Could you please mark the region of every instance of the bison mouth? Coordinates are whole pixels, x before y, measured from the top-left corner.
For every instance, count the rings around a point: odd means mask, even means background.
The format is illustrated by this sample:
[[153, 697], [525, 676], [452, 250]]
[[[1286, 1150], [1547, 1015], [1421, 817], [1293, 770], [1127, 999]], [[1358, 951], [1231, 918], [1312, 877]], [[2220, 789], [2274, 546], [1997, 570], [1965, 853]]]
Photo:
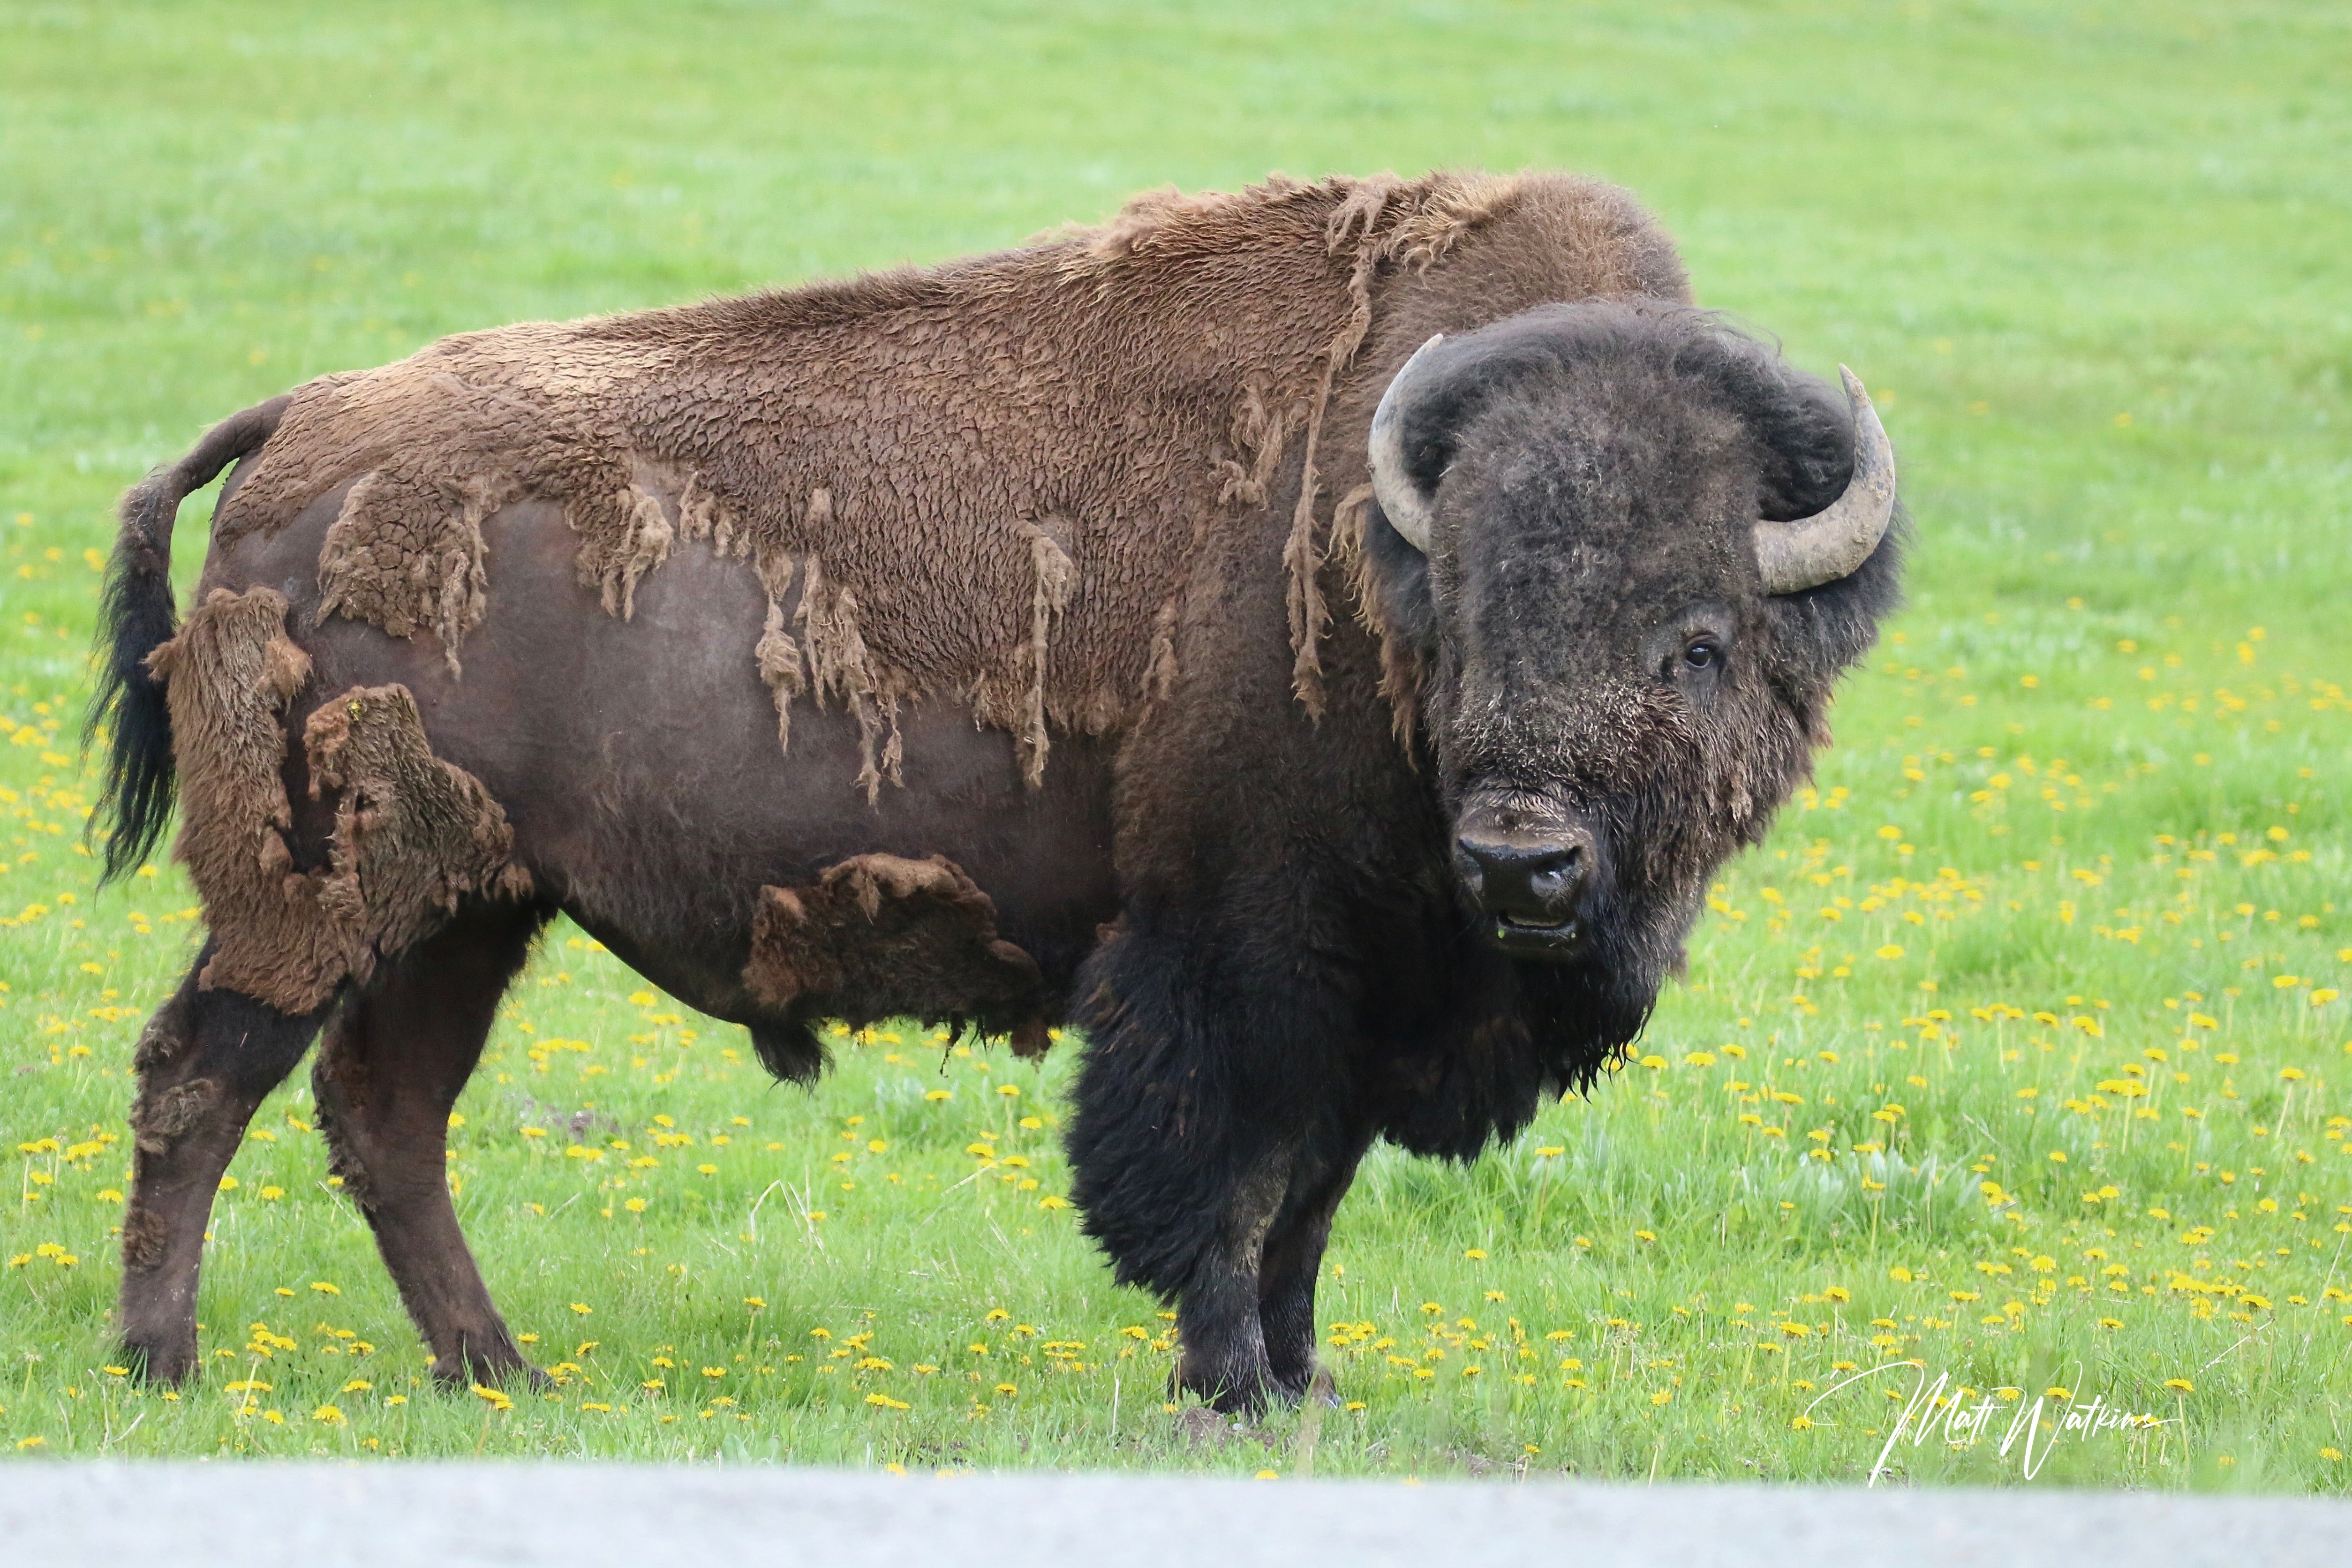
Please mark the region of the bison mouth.
[[1586, 944], [1582, 924], [1573, 917], [1549, 922], [1522, 914], [1495, 913], [1492, 918], [1488, 934], [1496, 948], [1512, 957], [1559, 962], [1579, 954]]

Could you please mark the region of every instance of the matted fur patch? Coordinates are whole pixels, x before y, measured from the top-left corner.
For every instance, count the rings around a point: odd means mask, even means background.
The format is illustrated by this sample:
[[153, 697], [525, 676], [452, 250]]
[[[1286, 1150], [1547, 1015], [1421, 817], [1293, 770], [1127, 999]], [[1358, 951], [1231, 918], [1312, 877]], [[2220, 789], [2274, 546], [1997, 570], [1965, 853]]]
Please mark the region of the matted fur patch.
[[215, 947], [198, 984], [236, 991], [298, 1016], [318, 1008], [347, 979], [366, 979], [376, 963], [431, 931], [467, 893], [524, 896], [530, 879], [507, 863], [512, 838], [502, 811], [471, 775], [433, 756], [413, 699], [404, 687], [355, 688], [313, 713], [305, 736], [314, 795], [333, 791], [338, 804], [328, 867], [299, 870], [286, 836], [293, 822], [281, 773], [288, 754], [287, 708], [310, 679], [310, 660], [285, 634], [286, 600], [274, 590], [258, 586], [240, 595], [217, 588], [148, 662], [165, 687], [180, 775], [183, 823], [176, 851], [199, 889]]
[[173, 638], [149, 656], [149, 668], [165, 683], [180, 787], [182, 825], [175, 850], [202, 897], [215, 947], [198, 984], [249, 994], [289, 1013], [306, 1013], [319, 1005], [350, 970], [348, 938], [319, 908], [317, 879], [296, 869], [285, 835], [292, 817], [281, 774], [286, 754], [285, 710], [310, 677], [309, 658], [285, 636], [286, 599], [271, 588], [256, 587], [240, 595], [215, 588]]
[[531, 890], [527, 873], [508, 864], [513, 837], [503, 811], [472, 774], [433, 755], [414, 697], [404, 685], [352, 689], [314, 711], [304, 734], [314, 799], [331, 794], [337, 801], [330, 867], [320, 882], [320, 910], [345, 932], [352, 978], [365, 980], [378, 956], [394, 955], [439, 927], [468, 893], [522, 898]]
[[919, 860], [870, 853], [827, 867], [813, 888], [761, 888], [744, 982], [758, 999], [778, 1010], [807, 999], [856, 1025], [902, 1015], [937, 1023], [966, 1018], [1021, 1033], [1033, 1017], [1042, 983], [1037, 965], [1023, 949], [996, 936], [993, 903], [961, 868], [940, 855]]

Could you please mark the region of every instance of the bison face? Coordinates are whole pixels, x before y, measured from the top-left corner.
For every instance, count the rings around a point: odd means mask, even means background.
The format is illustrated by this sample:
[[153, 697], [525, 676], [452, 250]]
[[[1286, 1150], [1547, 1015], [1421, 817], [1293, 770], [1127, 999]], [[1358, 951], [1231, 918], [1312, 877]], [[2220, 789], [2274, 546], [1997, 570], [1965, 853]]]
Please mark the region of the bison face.
[[1593, 303], [1541, 309], [1423, 347], [1391, 382], [1370, 429], [1377, 508], [1365, 531], [1367, 576], [1391, 645], [1419, 674], [1419, 712], [1454, 829], [1453, 859], [1463, 899], [1494, 944], [1514, 958], [1597, 966], [1645, 1000], [1679, 957], [1709, 876], [1731, 852], [1758, 837], [1827, 735], [1823, 714], [1836, 675], [1865, 651], [1895, 595], [1892, 453], [1857, 382], [1843, 398], [1706, 317], [1684, 309]]

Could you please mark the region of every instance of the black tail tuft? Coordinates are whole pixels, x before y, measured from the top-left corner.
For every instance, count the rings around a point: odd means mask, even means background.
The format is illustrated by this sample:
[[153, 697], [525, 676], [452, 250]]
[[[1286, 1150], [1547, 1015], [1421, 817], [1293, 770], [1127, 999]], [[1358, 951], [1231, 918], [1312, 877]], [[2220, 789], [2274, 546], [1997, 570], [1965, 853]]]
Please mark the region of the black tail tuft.
[[148, 671], [147, 658], [175, 633], [176, 626], [170, 571], [171, 542], [179, 505], [187, 495], [211, 482], [229, 464], [259, 448], [274, 431], [292, 398], [284, 395], [223, 421], [177, 463], [152, 474], [123, 497], [117, 544], [103, 590], [98, 632], [99, 683], [84, 727], [85, 746], [104, 728], [108, 730], [105, 776], [92, 829], [106, 825], [101, 883], [111, 881], [143, 861], [163, 833], [173, 803], [175, 783], [170, 718], [163, 685]]

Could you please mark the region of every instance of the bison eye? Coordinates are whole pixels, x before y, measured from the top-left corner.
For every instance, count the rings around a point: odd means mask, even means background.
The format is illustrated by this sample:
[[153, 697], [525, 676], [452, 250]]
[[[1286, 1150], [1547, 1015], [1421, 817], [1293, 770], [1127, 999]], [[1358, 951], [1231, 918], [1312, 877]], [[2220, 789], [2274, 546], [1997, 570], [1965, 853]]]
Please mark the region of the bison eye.
[[1692, 640], [1685, 648], [1683, 657], [1686, 664], [1694, 669], [1705, 669], [1720, 667], [1724, 661], [1724, 653], [1719, 643], [1705, 637]]

